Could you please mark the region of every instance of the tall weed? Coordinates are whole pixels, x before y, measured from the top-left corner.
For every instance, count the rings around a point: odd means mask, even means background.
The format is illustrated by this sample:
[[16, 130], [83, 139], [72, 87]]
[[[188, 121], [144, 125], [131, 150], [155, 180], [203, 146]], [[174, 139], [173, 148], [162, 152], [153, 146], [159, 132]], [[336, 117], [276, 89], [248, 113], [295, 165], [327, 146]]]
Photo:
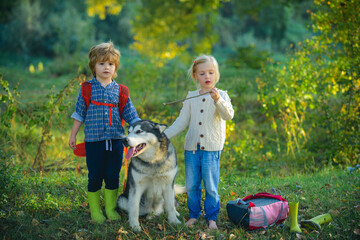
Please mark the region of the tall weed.
[[47, 159], [47, 148], [53, 137], [52, 130], [54, 120], [57, 119], [58, 126], [66, 120], [62, 116], [69, 106], [69, 104], [66, 100], [73, 92], [76, 84], [86, 80], [84, 75], [79, 75], [68, 82], [68, 83], [62, 90], [57, 93], [52, 90], [47, 96], [48, 100], [43, 103], [34, 106], [19, 104], [14, 95], [20, 96], [16, 89], [12, 91], [9, 89], [9, 85], [7, 81], [3, 80], [1, 75], [1, 84], [5, 92], [1, 97], [1, 101], [3, 110], [0, 119], [2, 123], [0, 130], [4, 138], [1, 139], [6, 154], [12, 154], [16, 156], [16, 160], [29, 163], [31, 158], [34, 160], [32, 166], [40, 170], [44, 170], [45, 162]]

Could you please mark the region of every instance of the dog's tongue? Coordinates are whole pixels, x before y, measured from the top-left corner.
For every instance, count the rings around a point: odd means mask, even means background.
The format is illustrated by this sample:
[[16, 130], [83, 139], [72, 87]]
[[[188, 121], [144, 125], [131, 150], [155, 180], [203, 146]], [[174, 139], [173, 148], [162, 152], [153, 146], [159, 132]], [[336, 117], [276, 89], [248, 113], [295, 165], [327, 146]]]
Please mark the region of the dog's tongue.
[[131, 148], [128, 148], [126, 156], [126, 159], [130, 159], [133, 155], [135, 151], [135, 148], [133, 147], [129, 147]]

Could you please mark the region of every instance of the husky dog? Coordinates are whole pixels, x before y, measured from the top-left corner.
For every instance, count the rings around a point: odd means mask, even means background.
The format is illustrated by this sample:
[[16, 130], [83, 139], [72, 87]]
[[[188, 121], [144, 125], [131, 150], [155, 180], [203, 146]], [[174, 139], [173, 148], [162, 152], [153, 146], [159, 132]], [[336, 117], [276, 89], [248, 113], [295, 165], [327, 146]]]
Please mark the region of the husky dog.
[[150, 215], [160, 216], [165, 207], [168, 217], [169, 224], [181, 224], [177, 217], [179, 214], [175, 208], [175, 197], [174, 182], [178, 169], [175, 148], [163, 132], [167, 126], [146, 120], [141, 120], [130, 126], [128, 130], [129, 134], [122, 139], [124, 146], [129, 147], [126, 158], [132, 158], [128, 170], [128, 180], [127, 180], [124, 193], [119, 196], [117, 204], [119, 208], [128, 212], [130, 226], [136, 231], [140, 231], [139, 216]]

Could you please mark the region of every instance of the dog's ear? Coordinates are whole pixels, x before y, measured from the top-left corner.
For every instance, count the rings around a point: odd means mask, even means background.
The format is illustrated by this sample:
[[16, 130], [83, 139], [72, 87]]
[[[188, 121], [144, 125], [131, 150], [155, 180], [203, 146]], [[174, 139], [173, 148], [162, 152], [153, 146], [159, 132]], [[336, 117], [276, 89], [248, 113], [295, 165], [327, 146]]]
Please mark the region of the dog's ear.
[[161, 133], [167, 128], [167, 125], [165, 124], [157, 124], [157, 128], [159, 129]]

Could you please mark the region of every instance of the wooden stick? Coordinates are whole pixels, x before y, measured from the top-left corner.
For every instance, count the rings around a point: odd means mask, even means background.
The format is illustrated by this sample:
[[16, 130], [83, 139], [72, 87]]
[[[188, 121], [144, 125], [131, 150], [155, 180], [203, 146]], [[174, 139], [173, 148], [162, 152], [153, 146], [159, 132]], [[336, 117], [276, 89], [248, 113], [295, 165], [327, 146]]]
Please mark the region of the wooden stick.
[[209, 91], [198, 95], [186, 98], [185, 98], [178, 100], [165, 103], [162, 104], [164, 105], [168, 105], [184, 101], [190, 99], [195, 98], [200, 96], [205, 95], [211, 92], [212, 91]]

